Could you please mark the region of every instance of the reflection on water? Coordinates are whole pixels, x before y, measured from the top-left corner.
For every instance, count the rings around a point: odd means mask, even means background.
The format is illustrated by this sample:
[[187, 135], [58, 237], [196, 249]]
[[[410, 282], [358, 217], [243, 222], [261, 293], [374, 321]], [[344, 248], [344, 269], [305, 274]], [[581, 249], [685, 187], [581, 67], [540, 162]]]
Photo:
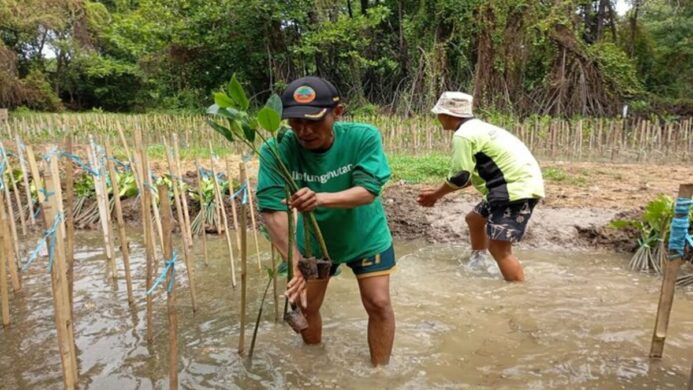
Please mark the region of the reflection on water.
[[[528, 280], [522, 284], [508, 284], [466, 264], [469, 253], [466, 247], [445, 245], [426, 246], [412, 242], [396, 245], [399, 265], [392, 281], [392, 296], [398, 323], [392, 362], [387, 368], [371, 369], [366, 340], [366, 315], [360, 303], [355, 278], [348, 269], [331, 281], [323, 311], [324, 344], [305, 347], [286, 325], [273, 322], [274, 310], [271, 298], [266, 308], [252, 365], [236, 353], [240, 290], [233, 290], [224, 240], [210, 240], [210, 265], [205, 267], [200, 257], [196, 263], [199, 310], [193, 315], [182, 263], [178, 266], [179, 378], [183, 388], [433, 388], [584, 389], [685, 388], [693, 356], [693, 293], [678, 290], [663, 360], [651, 361], [647, 358], [660, 284], [659, 278], [624, 271], [624, 259], [613, 255], [554, 253], [534, 251], [520, 252]], [[155, 304], [156, 344], [148, 348], [145, 338], [144, 303], [140, 299], [134, 312], [127, 305], [124, 279], [114, 288], [98, 247], [99, 235], [79, 233], [76, 251], [75, 324], [82, 387], [96, 389], [146, 389], [167, 387], [167, 323], [165, 297], [159, 294]], [[25, 276], [25, 292], [11, 298], [12, 326], [0, 332], [0, 370], [3, 388], [62, 388], [61, 368], [55, 337], [49, 275], [38, 263]], [[246, 337], [248, 344], [266, 274], [258, 271], [253, 257], [249, 258], [250, 306]], [[140, 242], [131, 242], [134, 282], [139, 298], [143, 297], [144, 283], [143, 249]]]

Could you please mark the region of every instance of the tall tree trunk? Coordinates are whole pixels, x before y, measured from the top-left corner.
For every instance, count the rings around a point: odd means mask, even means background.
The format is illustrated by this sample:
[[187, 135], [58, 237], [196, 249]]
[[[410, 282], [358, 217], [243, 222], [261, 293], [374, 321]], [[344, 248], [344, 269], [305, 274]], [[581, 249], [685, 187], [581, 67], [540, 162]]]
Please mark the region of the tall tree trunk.
[[399, 53], [400, 67], [402, 75], [406, 76], [408, 72], [408, 54], [407, 43], [404, 36], [404, 30], [403, 26], [404, 22], [404, 0], [398, 0], [398, 13], [399, 35]]
[[369, 5], [368, 0], [360, 0], [361, 7], [361, 11], [362, 15], [366, 15], [367, 11]]
[[473, 93], [475, 106], [483, 106], [489, 103], [492, 93], [490, 86], [493, 76], [493, 59], [494, 55], [493, 50], [493, 44], [490, 33], [491, 27], [495, 24], [493, 9], [490, 3], [482, 6], [479, 13], [480, 19], [480, 25], [485, 27], [480, 29], [479, 36], [477, 37], [475, 70], [473, 83], [474, 87]]
[[632, 59], [635, 55], [635, 44], [637, 29], [637, 20], [640, 6], [642, 1], [640, 0], [634, 0], [633, 5], [633, 9], [630, 18], [629, 22], [630, 26], [630, 31], [629, 54]]
[[352, 5], [351, 0], [347, 0], [347, 4], [348, 14], [350, 18], [354, 18], [353, 17]]
[[599, 0], [597, 14], [596, 19], [596, 25], [595, 42], [599, 41], [602, 37], [605, 17], [606, 17], [607, 7], [607, 3], [611, 0]]

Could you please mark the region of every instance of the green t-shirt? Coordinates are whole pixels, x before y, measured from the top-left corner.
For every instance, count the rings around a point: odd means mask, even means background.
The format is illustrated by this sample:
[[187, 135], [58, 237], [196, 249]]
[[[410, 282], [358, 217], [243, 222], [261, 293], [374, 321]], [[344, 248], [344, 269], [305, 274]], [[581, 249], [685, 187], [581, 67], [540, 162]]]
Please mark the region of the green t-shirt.
[[516, 137], [507, 131], [477, 119], [472, 119], [465, 122], [458, 128], [453, 137], [453, 154], [450, 175], [448, 179], [448, 184], [454, 187], [464, 187], [471, 179], [471, 184], [491, 203], [540, 198], [544, 197], [544, 186], [541, 170], [536, 160], [526, 146]]
[[[391, 247], [392, 239], [380, 197], [381, 188], [390, 177], [391, 173], [383, 150], [380, 133], [375, 127], [365, 124], [342, 122], [336, 122], [333, 127], [334, 135], [333, 145], [325, 152], [313, 152], [302, 147], [292, 131], [288, 131], [278, 146], [283, 160], [299, 188], [307, 187], [316, 192], [339, 192], [357, 186], [362, 186], [377, 197], [371, 204], [348, 209], [334, 208], [317, 208], [314, 212], [333, 262], [342, 263], [380, 253]], [[262, 211], [269, 210], [284, 211], [288, 208], [280, 202], [286, 197], [283, 181], [270, 167], [268, 161], [275, 161], [266, 144], [262, 147], [257, 189], [258, 208]], [[304, 253], [304, 240], [303, 219], [300, 215], [297, 227], [297, 243], [300, 251]], [[311, 240], [313, 254], [320, 254], [321, 250], [316, 240]]]

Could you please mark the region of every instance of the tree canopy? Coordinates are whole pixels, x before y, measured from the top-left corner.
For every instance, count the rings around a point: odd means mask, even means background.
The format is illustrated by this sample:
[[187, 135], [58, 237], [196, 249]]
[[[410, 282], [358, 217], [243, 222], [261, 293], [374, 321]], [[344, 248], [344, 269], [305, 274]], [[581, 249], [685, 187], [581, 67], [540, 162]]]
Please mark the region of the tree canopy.
[[463, 90], [474, 94], [478, 108], [520, 115], [543, 114], [561, 116], [584, 115], [615, 115], [626, 102], [639, 111], [662, 110], [690, 116], [693, 107], [689, 92], [693, 86], [693, 3], [663, 0], [630, 0], [630, 10], [623, 15], [615, 13], [615, 1], [557, 0], [339, 0], [0, 0], [0, 106], [53, 110], [71, 109], [75, 110], [144, 111], [154, 109], [201, 109], [210, 103], [211, 92], [220, 89], [234, 73], [259, 101], [282, 89], [290, 79], [313, 73], [333, 81], [354, 110], [379, 110], [408, 115], [428, 109], [443, 90]]

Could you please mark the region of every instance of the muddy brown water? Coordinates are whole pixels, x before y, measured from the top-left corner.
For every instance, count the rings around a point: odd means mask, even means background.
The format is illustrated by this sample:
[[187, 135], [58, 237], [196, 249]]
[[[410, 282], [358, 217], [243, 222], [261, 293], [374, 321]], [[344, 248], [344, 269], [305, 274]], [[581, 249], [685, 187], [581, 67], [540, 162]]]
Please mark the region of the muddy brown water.
[[[678, 289], [663, 359], [655, 362], [647, 358], [660, 284], [659, 278], [625, 271], [626, 258], [611, 254], [532, 251], [520, 251], [529, 280], [522, 284], [507, 284], [485, 271], [467, 266], [468, 247], [448, 244], [431, 245], [413, 241], [396, 243], [398, 269], [392, 278], [391, 288], [397, 321], [397, 330], [391, 365], [375, 369], [370, 366], [366, 338], [366, 316], [359, 299], [356, 280], [348, 268], [331, 281], [323, 310], [324, 344], [307, 348], [285, 324], [273, 322], [274, 310], [271, 298], [266, 306], [252, 364], [236, 353], [240, 289], [232, 289], [224, 239], [210, 239], [210, 265], [206, 268], [196, 247], [199, 311], [193, 315], [182, 263], [178, 267], [179, 380], [182, 388], [380, 388], [411, 389], [432, 388], [583, 389], [685, 388], [693, 359], [693, 292]], [[156, 342], [149, 348], [145, 340], [144, 301], [139, 301], [135, 310], [128, 309], [124, 279], [115, 289], [106, 273], [98, 234], [79, 232], [76, 251], [75, 322], [81, 389], [167, 389], [167, 324], [165, 295], [157, 296], [155, 306]], [[12, 326], [0, 330], [0, 389], [62, 389], [61, 367], [55, 336], [49, 275], [41, 258], [24, 277], [24, 292], [11, 298]], [[248, 346], [266, 274], [258, 272], [253, 255], [249, 266], [250, 304], [246, 338]], [[141, 241], [131, 242], [135, 290], [141, 299], [144, 295], [144, 265]], [[27, 248], [36, 241], [27, 239]]]

